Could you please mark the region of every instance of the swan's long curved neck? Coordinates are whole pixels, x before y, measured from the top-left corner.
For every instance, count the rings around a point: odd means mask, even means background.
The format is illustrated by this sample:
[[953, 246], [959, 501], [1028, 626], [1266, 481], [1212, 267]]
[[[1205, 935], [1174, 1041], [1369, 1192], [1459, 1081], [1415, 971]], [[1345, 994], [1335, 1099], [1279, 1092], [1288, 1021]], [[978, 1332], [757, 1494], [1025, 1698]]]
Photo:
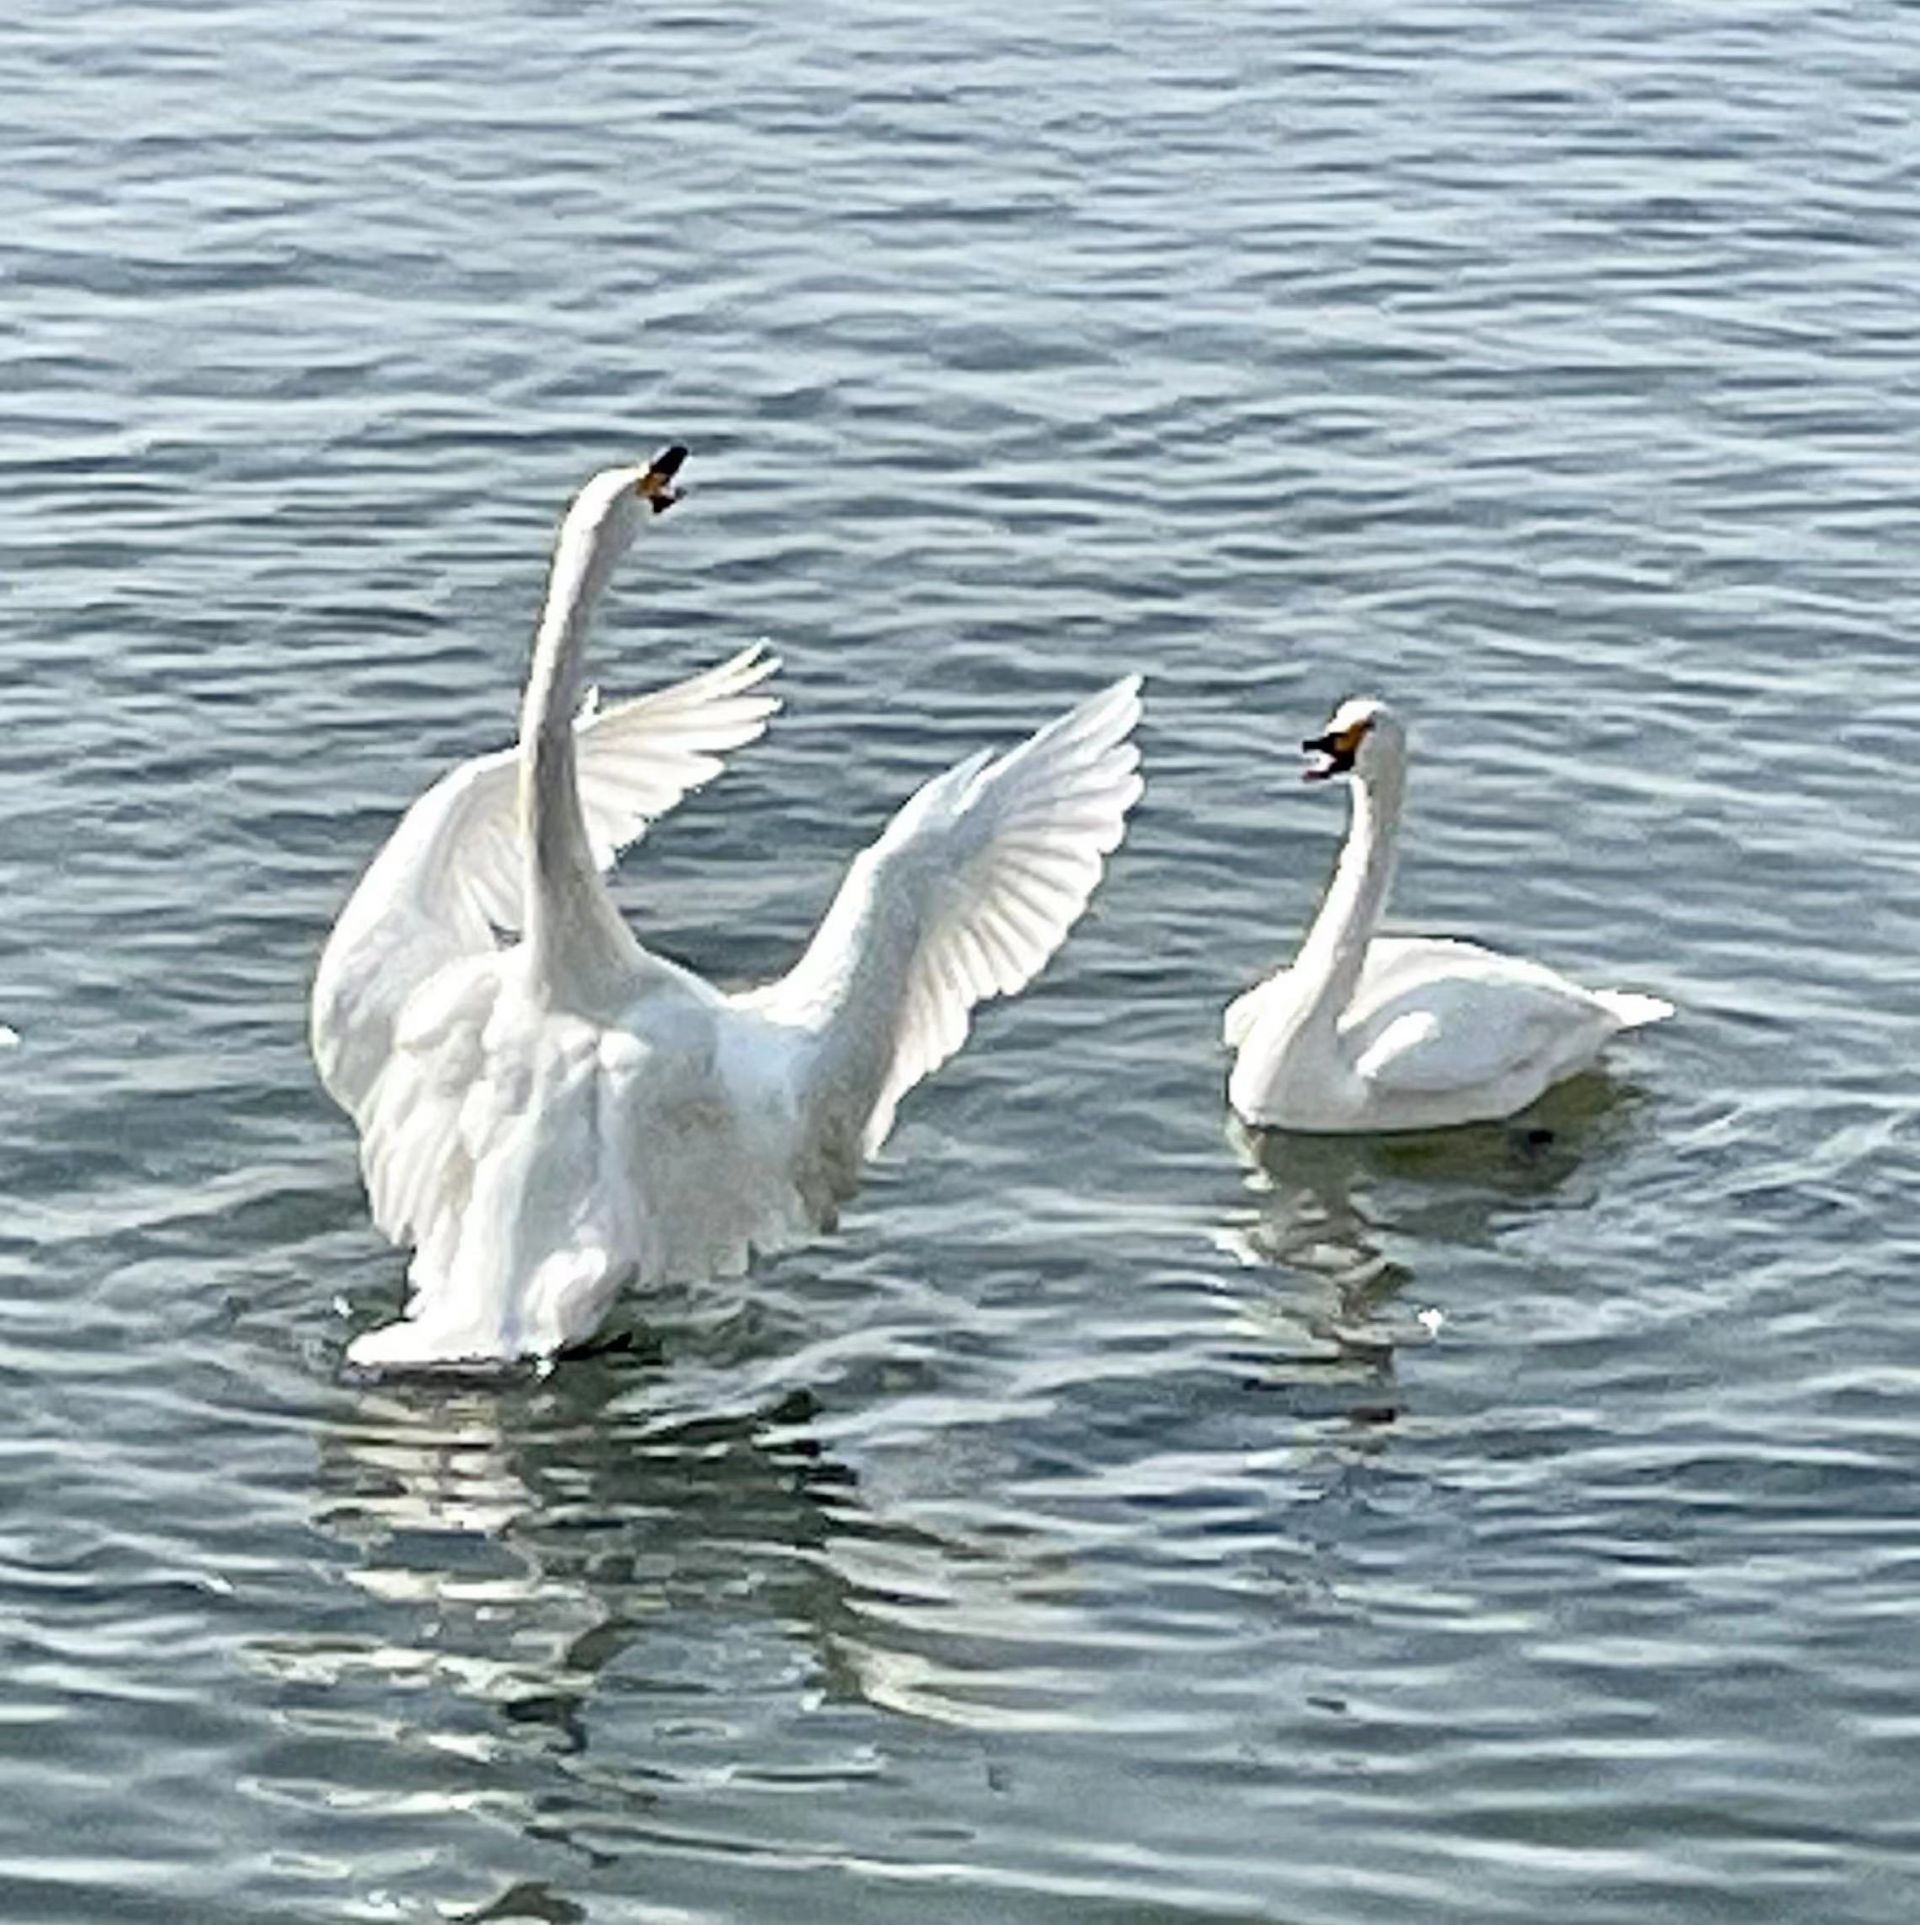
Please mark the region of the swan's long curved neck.
[[581, 699], [586, 635], [612, 560], [563, 530], [556, 552], [522, 707], [519, 746], [524, 849], [523, 926], [535, 977], [560, 1004], [591, 1006], [628, 979], [640, 954], [600, 875], [589, 840], [578, 788], [574, 719]]
[[1404, 757], [1389, 753], [1365, 776], [1352, 779], [1349, 831], [1323, 902], [1294, 965], [1295, 978], [1307, 991], [1302, 1022], [1330, 1033], [1352, 999], [1392, 883], [1405, 782]]

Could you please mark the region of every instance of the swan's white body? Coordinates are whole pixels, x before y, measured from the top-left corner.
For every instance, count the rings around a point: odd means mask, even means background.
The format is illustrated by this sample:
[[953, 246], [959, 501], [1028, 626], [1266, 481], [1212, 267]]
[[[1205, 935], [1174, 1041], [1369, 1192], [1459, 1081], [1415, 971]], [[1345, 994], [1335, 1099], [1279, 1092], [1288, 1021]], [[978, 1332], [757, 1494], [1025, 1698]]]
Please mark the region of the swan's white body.
[[961, 1046], [974, 1002], [1019, 989], [1046, 963], [1084, 907], [1141, 788], [1131, 733], [1140, 713], [1135, 681], [1120, 682], [996, 760], [981, 753], [924, 785], [854, 864], [812, 943], [786, 978], [734, 996], [640, 947], [616, 911], [599, 873], [621, 847], [717, 766], [716, 754], [757, 736], [776, 703], [755, 686], [775, 665], [751, 653], [663, 693], [574, 722], [590, 606], [641, 518], [654, 471], [597, 475], [569, 509], [557, 546], [515, 751], [463, 764], [416, 801], [359, 886], [329, 940], [315, 983], [311, 1040], [324, 1083], [360, 1125], [364, 1175], [377, 1224], [413, 1251], [407, 1316], [354, 1341], [353, 1363], [397, 1365], [545, 1357], [594, 1333], [620, 1290], [721, 1276], [828, 1223], [908, 1090]]
[[1390, 888], [1405, 781], [1405, 733], [1389, 708], [1371, 701], [1346, 704], [1314, 747], [1344, 757], [1326, 772], [1351, 772], [1352, 817], [1347, 838], [1319, 913], [1292, 964], [1243, 994], [1224, 1012], [1223, 1039], [1236, 1053], [1228, 1087], [1232, 1108], [1250, 1124], [1310, 1132], [1367, 1132], [1429, 1129], [1506, 1117], [1534, 1102], [1551, 1085], [1591, 1065], [1615, 1033], [1671, 1015], [1671, 1005], [1650, 995], [1586, 989], [1544, 966], [1455, 940], [1376, 936], [1375, 930]]

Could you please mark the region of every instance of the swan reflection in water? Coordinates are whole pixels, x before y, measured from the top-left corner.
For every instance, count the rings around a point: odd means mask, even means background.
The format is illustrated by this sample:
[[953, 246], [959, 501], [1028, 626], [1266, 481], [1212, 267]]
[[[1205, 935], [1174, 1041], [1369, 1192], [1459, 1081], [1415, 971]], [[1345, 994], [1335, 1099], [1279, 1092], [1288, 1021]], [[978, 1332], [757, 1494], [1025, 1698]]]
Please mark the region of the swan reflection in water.
[[576, 1361], [562, 1377], [508, 1387], [458, 1384], [400, 1396], [365, 1390], [354, 1415], [321, 1433], [315, 1523], [352, 1553], [341, 1572], [350, 1588], [383, 1608], [361, 1636], [320, 1640], [305, 1654], [280, 1646], [282, 1664], [308, 1673], [442, 1688], [459, 1701], [493, 1707], [509, 1728], [565, 1753], [590, 1749], [585, 1710], [610, 1664], [637, 1662], [656, 1713], [698, 1720], [705, 1699], [722, 1686], [736, 1699], [756, 1675], [772, 1685], [792, 1679], [794, 1629], [808, 1632], [820, 1691], [851, 1688], [831, 1675], [844, 1589], [819, 1553], [840, 1512], [859, 1509], [852, 1478], [811, 1439], [812, 1401], [803, 1391], [721, 1416], [674, 1415], [649, 1409], [650, 1371], [617, 1352]]
[[706, 1369], [671, 1374], [631, 1351], [584, 1357], [550, 1379], [365, 1387], [320, 1434], [311, 1513], [338, 1577], [325, 1608], [250, 1646], [249, 1660], [276, 1680], [286, 1742], [262, 1784], [276, 1806], [318, 1807], [325, 1839], [340, 1812], [438, 1814], [452, 1827], [439, 1851], [388, 1864], [370, 1851], [350, 1875], [448, 1916], [571, 1918], [572, 1900], [525, 1876], [527, 1842], [558, 1848], [561, 1873], [607, 1863], [660, 1834], [689, 1798], [720, 1825], [777, 1791], [869, 1780], [880, 1768], [869, 1730], [845, 1707], [861, 1693], [855, 1601], [825, 1546], [835, 1534], [864, 1527], [853, 1479], [813, 1437], [814, 1403], [804, 1390], [764, 1396], [728, 1411]]
[[[482, 1767], [488, 1807], [525, 1835], [602, 1857], [622, 1855], [690, 1809], [723, 1832], [765, 1827], [769, 1796], [802, 1829], [808, 1802], [793, 1792], [874, 1780], [884, 1769], [882, 1712], [910, 1712], [924, 1727], [1001, 1728], [1080, 1715], [1097, 1681], [1065, 1678], [1058, 1657], [1089, 1638], [1071, 1569], [1074, 1554], [1037, 1519], [954, 1498], [939, 1435], [858, 1443], [890, 1495], [878, 1508], [834, 1449], [812, 1392], [756, 1388], [724, 1415], [723, 1372], [614, 1354], [584, 1357], [551, 1378], [513, 1385], [369, 1386], [321, 1436], [313, 1522], [336, 1549], [335, 1608], [252, 1648], [253, 1660], [277, 1678], [288, 1728], [326, 1744], [331, 1778], [348, 1735], [377, 1748], [387, 1791], [462, 1758]], [[831, 1391], [842, 1425], [860, 1432], [888, 1405], [861, 1374]], [[978, 1772], [978, 1749], [963, 1747], [958, 1768]]]
[[1591, 1200], [1607, 1146], [1621, 1139], [1638, 1098], [1632, 1087], [1598, 1070], [1560, 1085], [1514, 1120], [1437, 1131], [1373, 1136], [1329, 1136], [1254, 1129], [1229, 1116], [1228, 1139], [1247, 1168], [1252, 1202], [1216, 1228], [1215, 1243], [1247, 1269], [1274, 1274], [1272, 1289], [1241, 1294], [1238, 1310], [1279, 1371], [1310, 1365], [1317, 1380], [1372, 1380], [1382, 1387], [1380, 1404], [1353, 1406], [1355, 1418], [1388, 1423], [1398, 1411], [1389, 1383], [1397, 1349], [1435, 1340], [1448, 1314], [1444, 1306], [1418, 1303], [1412, 1288], [1424, 1248], [1491, 1252], [1513, 1222], [1543, 1208], [1582, 1207]]

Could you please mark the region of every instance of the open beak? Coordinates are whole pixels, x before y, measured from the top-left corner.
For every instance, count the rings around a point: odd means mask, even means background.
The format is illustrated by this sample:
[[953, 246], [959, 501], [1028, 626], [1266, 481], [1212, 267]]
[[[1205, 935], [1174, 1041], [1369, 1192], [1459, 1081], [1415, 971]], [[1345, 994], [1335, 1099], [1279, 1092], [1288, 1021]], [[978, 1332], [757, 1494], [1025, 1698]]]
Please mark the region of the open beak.
[[680, 492], [671, 484], [689, 453], [683, 444], [672, 444], [655, 457], [636, 483], [637, 492], [648, 502], [656, 514], [663, 513], [680, 499]]
[[1302, 743], [1303, 752], [1316, 759], [1303, 772], [1303, 781], [1323, 781], [1353, 772], [1359, 748], [1372, 728], [1373, 716], [1364, 713], [1343, 728], [1332, 728]]
[[1308, 782], [1324, 781], [1351, 771], [1360, 736], [1356, 731], [1343, 739], [1330, 732], [1302, 741], [1303, 753], [1315, 758], [1303, 769], [1301, 780]]

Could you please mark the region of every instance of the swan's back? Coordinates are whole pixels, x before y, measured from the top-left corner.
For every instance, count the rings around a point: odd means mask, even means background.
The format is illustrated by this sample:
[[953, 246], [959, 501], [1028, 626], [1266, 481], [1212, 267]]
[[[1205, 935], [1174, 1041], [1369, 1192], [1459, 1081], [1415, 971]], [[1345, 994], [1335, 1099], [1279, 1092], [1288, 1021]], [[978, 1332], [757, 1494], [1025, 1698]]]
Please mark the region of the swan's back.
[[410, 1005], [363, 1114], [364, 1161], [376, 1222], [396, 1241], [415, 1245], [407, 1319], [358, 1339], [349, 1359], [371, 1365], [547, 1355], [593, 1334], [619, 1291], [742, 1273], [754, 1251], [778, 1248], [807, 1232], [826, 1207], [796, 1171], [793, 1040], [748, 1019], [692, 977], [649, 971], [620, 1015], [603, 1022], [546, 1006], [522, 948], [443, 972]]

